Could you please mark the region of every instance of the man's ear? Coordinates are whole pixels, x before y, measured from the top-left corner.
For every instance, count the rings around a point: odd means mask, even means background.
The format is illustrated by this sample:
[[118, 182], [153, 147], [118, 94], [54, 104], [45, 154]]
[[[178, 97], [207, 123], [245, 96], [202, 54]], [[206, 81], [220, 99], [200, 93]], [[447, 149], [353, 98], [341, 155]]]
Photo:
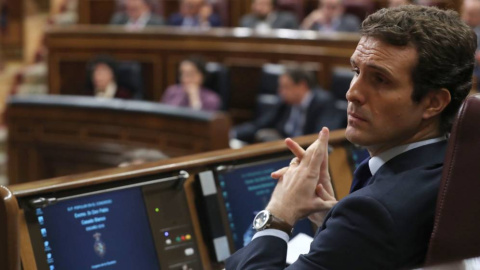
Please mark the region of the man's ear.
[[447, 88], [442, 88], [438, 90], [432, 90], [423, 98], [421, 102], [424, 106], [424, 110], [423, 117], [426, 120], [438, 115], [447, 107], [451, 100], [451, 95]]

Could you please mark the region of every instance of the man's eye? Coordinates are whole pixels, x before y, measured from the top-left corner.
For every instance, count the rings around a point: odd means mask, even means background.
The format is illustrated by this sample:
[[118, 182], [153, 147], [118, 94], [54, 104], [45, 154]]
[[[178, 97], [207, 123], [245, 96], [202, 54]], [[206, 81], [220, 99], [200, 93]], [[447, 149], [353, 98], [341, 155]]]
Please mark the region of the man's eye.
[[386, 80], [381, 76], [375, 76], [375, 81], [378, 83], [386, 83]]

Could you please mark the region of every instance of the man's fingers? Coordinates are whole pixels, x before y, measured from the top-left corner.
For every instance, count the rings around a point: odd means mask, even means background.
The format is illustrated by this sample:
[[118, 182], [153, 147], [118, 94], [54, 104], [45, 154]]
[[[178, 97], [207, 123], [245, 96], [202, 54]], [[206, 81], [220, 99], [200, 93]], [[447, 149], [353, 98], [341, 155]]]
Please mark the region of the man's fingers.
[[295, 156], [300, 160], [302, 159], [305, 153], [305, 150], [297, 143], [291, 139], [289, 138], [288, 137], [285, 141], [286, 145]]
[[271, 177], [275, 179], [279, 179], [284, 175], [288, 168], [289, 167], [285, 167], [283, 168], [271, 173]]
[[307, 152], [304, 157], [304, 160], [312, 172], [318, 174], [320, 171], [320, 167], [322, 163], [324, 157], [324, 153], [328, 148], [328, 142], [329, 132], [328, 128], [324, 127], [319, 133], [319, 137], [307, 150]]
[[315, 209], [318, 211], [330, 210], [337, 202], [337, 200], [326, 191], [320, 183], [316, 188], [315, 192], [318, 197], [314, 200]]
[[336, 198], [329, 193], [322, 184], [318, 184], [315, 190], [316, 195], [323, 200], [336, 200]]

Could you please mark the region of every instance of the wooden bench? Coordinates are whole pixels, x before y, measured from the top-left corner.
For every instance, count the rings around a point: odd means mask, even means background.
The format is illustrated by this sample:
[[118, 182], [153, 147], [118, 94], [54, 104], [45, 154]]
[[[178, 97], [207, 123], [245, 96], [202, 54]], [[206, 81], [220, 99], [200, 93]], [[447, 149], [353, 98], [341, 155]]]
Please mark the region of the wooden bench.
[[90, 97], [48, 96], [34, 96], [30, 97], [15, 97], [9, 100], [6, 114], [9, 131], [8, 142], [8, 171], [10, 183], [24, 182], [117, 166], [122, 161], [121, 156], [125, 151], [138, 148], [148, 148], [160, 150], [170, 157], [174, 157], [220, 149], [228, 148], [228, 134], [230, 127], [230, 120], [225, 114], [204, 112], [173, 107], [153, 102], [99, 99]]

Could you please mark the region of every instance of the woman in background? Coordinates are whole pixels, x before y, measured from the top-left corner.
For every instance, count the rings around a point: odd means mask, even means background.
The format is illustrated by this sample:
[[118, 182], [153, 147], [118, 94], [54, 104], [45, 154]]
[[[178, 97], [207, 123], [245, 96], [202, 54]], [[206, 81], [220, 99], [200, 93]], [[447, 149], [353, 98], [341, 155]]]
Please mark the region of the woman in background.
[[173, 85], [168, 87], [163, 95], [161, 102], [170, 105], [184, 107], [189, 107], [196, 110], [215, 111], [220, 109], [221, 102], [219, 96], [211, 90], [204, 87], [203, 86], [204, 81], [207, 74], [204, 61], [198, 57], [189, 57], [181, 62], [179, 68], [180, 80], [180, 84]]
[[132, 99], [133, 95], [132, 91], [126, 88], [119, 85], [117, 79], [117, 65], [116, 61], [112, 58], [108, 56], [98, 56], [90, 62], [88, 68], [89, 72], [88, 81], [88, 89], [89, 95], [93, 95], [97, 97], [109, 98], [113, 98]]

